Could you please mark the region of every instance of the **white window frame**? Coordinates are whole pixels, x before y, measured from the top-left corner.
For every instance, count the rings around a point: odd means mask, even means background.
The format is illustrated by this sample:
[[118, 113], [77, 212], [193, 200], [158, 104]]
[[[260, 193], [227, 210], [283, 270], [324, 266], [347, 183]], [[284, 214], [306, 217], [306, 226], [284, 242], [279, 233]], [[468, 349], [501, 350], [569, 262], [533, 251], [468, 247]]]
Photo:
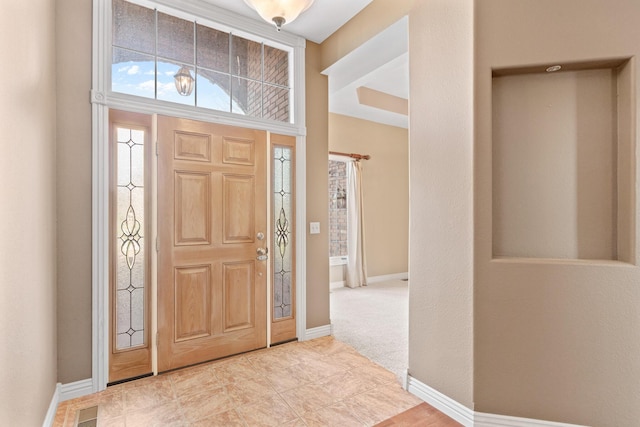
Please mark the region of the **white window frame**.
[[[290, 63], [290, 69], [293, 80], [291, 104], [294, 123], [287, 123], [235, 114], [111, 92], [111, 51], [112, 47], [111, 0], [93, 0], [93, 49], [91, 102], [92, 106], [92, 392], [105, 390], [108, 379], [109, 365], [109, 185], [109, 108], [149, 114], [159, 114], [268, 131], [296, 137], [296, 263], [296, 308], [296, 324], [299, 341], [305, 340], [306, 321], [306, 166], [305, 81], [305, 39], [285, 32], [277, 32], [272, 25], [238, 15], [199, 0], [130, 0], [135, 3], [196, 21], [202, 20], [216, 23], [218, 28], [228, 28], [236, 34], [259, 40], [267, 40], [293, 48], [293, 59]], [[155, 346], [154, 336], [151, 345]]]

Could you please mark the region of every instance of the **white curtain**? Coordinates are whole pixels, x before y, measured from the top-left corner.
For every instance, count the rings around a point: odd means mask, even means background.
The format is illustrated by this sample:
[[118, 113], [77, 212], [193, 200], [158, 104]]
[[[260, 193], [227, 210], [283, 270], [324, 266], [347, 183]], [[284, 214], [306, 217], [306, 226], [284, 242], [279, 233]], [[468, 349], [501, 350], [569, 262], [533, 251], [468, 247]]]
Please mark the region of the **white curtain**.
[[367, 285], [366, 278], [366, 259], [364, 249], [364, 223], [363, 202], [361, 178], [361, 165], [359, 161], [349, 161], [347, 165], [347, 222], [348, 236], [347, 240], [348, 250], [348, 259], [346, 285], [351, 288]]

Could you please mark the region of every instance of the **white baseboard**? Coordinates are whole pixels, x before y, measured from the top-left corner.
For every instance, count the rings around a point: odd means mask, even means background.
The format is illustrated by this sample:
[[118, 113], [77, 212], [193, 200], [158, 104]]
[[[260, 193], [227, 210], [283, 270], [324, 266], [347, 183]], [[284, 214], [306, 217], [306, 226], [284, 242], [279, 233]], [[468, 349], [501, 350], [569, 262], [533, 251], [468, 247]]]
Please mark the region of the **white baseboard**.
[[432, 406], [466, 427], [474, 427], [474, 411], [414, 378], [407, 374], [407, 390]]
[[407, 374], [406, 381], [408, 391], [442, 412], [461, 424], [466, 427], [587, 427], [574, 424], [562, 423], [533, 419], [475, 412], [463, 405], [414, 378]]
[[306, 330], [304, 340], [309, 340], [326, 336], [330, 336], [332, 333], [332, 328], [331, 324], [327, 325], [309, 329]]
[[561, 423], [541, 420], [515, 417], [500, 415], [475, 412], [475, 418], [474, 427], [586, 427], [572, 424]]
[[60, 395], [61, 383], [57, 383], [46, 415], [42, 425], [44, 427], [49, 427], [53, 426], [59, 402], [60, 402]]
[[88, 395], [94, 392], [93, 381], [90, 377], [89, 379], [82, 380], [71, 383], [61, 385], [60, 390], [60, 402]]
[[408, 272], [401, 272], [403, 273], [399, 273], [384, 275], [377, 276], [367, 277], [367, 283], [370, 284], [394, 280], [399, 280], [408, 279]]
[[[408, 279], [408, 275], [407, 271], [402, 273], [398, 273], [386, 275], [381, 275], [377, 276], [367, 277], [367, 283], [371, 284], [394, 280], [401, 280]], [[335, 281], [330, 283], [330, 289], [340, 288], [346, 286], [346, 281]]]
[[336, 281], [334, 282], [330, 282], [330, 289], [340, 288], [345, 286], [346, 285], [346, 281]]

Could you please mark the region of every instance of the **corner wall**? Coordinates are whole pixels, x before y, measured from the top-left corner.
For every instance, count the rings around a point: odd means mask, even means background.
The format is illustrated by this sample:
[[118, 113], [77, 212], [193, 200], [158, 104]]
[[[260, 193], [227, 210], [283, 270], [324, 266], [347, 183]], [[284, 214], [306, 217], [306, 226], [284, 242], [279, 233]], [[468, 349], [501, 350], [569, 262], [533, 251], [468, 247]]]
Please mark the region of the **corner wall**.
[[58, 144], [57, 157], [57, 212], [58, 216], [57, 233], [58, 257], [57, 269], [58, 297], [58, 381], [64, 384], [92, 378], [92, 300], [91, 267], [92, 263], [91, 194], [92, 178], [91, 167], [92, 127], [90, 96], [91, 84], [92, 2], [88, 0], [56, 0], [57, 23], [56, 46], [57, 68], [57, 136]]
[[473, 126], [473, 83], [474, 27], [473, 16], [474, 0], [432, 0], [417, 3], [409, 15], [410, 97], [410, 205], [409, 375], [471, 409], [474, 403], [473, 386], [473, 256], [473, 159], [474, 149]]
[[[307, 273], [306, 277], [307, 321], [307, 329], [328, 325], [330, 321], [329, 316], [329, 236], [328, 193], [328, 78], [321, 74], [320, 59], [320, 45], [307, 41], [306, 50], [306, 119], [307, 134], [306, 141], [307, 219], [306, 229], [307, 237]], [[320, 222], [320, 234], [309, 235], [308, 222]]]
[[[475, 263], [476, 273], [475, 296], [475, 402], [477, 411], [594, 426], [636, 426], [640, 417], [640, 273], [637, 245], [633, 264], [611, 261], [584, 261], [532, 259], [492, 259], [492, 92], [491, 69], [527, 65], [550, 65], [601, 59], [635, 57], [631, 98], [637, 112], [639, 71], [637, 58], [640, 53], [640, 2], [624, 0], [602, 1], [598, 0], [483, 0], [476, 3], [476, 146]], [[637, 218], [639, 194], [636, 174], [632, 183]], [[554, 212], [544, 195], [539, 201], [543, 208]], [[636, 111], [630, 131], [638, 135]], [[638, 160], [637, 151], [629, 154]]]
[[35, 426], [43, 423], [56, 388], [56, 194], [55, 179], [56, 131], [55, 90], [55, 3], [47, 0], [36, 0], [29, 2], [0, 2], [0, 51], [7, 60], [0, 69], [0, 117], [3, 154], [0, 158], [0, 237], [0, 335], [2, 342], [0, 349], [0, 419], [3, 425], [18, 425]]

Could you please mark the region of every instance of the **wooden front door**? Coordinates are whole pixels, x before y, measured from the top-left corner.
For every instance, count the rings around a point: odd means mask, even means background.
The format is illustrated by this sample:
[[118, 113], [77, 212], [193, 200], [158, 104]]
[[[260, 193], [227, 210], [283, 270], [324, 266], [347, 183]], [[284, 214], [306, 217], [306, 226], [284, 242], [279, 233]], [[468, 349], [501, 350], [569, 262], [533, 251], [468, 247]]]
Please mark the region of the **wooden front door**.
[[266, 343], [267, 260], [257, 256], [266, 246], [266, 132], [160, 116], [158, 122], [158, 367], [161, 372], [264, 347]]

